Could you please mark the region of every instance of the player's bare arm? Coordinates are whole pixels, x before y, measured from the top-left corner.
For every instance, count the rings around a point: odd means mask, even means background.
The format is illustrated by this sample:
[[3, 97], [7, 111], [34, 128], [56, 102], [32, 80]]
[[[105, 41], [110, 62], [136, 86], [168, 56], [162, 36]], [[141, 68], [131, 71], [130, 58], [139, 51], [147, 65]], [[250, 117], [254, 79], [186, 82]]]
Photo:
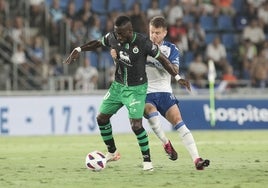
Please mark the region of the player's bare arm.
[[171, 63], [170, 62], [166, 57], [164, 54], [160, 53], [159, 57], [157, 59], [169, 73], [170, 74], [174, 77], [175, 77], [176, 81], [178, 81], [179, 84], [185, 87], [190, 91], [191, 91], [190, 85], [189, 81], [186, 80], [180, 77], [178, 73], [179, 73], [179, 70], [177, 66], [175, 66]]
[[64, 63], [69, 64], [74, 61], [79, 57], [79, 53], [82, 51], [91, 51], [95, 50], [103, 45], [102, 44], [99, 40], [94, 40], [92, 41], [91, 41], [85, 44], [80, 47], [76, 47], [71, 53], [65, 61]]

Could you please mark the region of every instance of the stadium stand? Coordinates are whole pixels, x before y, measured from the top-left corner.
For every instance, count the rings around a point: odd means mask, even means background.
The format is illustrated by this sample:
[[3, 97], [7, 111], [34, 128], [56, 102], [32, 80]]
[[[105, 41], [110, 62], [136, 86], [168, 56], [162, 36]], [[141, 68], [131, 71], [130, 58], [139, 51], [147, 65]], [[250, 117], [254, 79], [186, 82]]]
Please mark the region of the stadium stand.
[[[31, 1], [3, 0], [6, 9], [0, 9], [0, 60], [1, 66], [10, 71], [7, 79], [8, 81], [1, 85], [0, 90], [30, 90], [49, 89], [49, 85], [46, 85], [48, 78], [57, 80], [57, 74], [52, 73], [59, 68], [64, 72], [59, 76], [66, 76], [70, 79], [77, 65], [65, 66], [60, 63], [55, 64], [52, 60], [55, 54], [58, 58], [57, 62], [62, 62], [66, 56], [71, 50], [71, 40], [74, 35], [76, 39], [76, 45], [82, 44], [89, 40], [88, 33], [92, 26], [92, 21], [96, 18], [100, 19], [101, 31], [103, 33], [107, 32], [106, 22], [113, 20], [115, 16], [121, 13], [131, 14], [132, 5], [138, 1], [132, 0], [44, 0], [40, 0], [39, 8], [38, 14], [35, 18], [41, 15], [44, 19], [41, 25], [30, 26], [31, 15], [31, 11], [35, 5], [30, 3]], [[183, 52], [182, 62], [183, 71], [187, 71], [187, 68], [192, 59], [195, 52], [201, 53], [204, 57], [206, 46], [213, 40], [215, 36], [220, 36], [221, 40], [227, 51], [227, 61], [233, 66], [235, 74], [238, 78], [244, 79], [244, 77], [239, 77], [245, 71], [243, 65], [246, 61], [244, 57], [238, 57], [240, 46], [242, 44], [241, 35], [245, 27], [254, 16], [262, 5], [254, 6], [250, 4], [253, 1], [243, 0], [234, 0], [232, 6], [235, 10], [234, 14], [228, 14], [218, 11], [217, 7], [213, 7], [212, 12], [204, 12], [202, 3], [185, 7], [181, 0], [176, 3], [182, 7], [184, 15], [182, 18], [187, 31], [190, 22], [193, 23], [197, 22], [205, 32], [205, 44], [197, 49], [195, 46], [201, 44], [190, 44], [189, 49]], [[16, 51], [14, 39], [10, 35], [13, 28], [8, 24], [14, 22], [16, 16], [23, 16], [23, 28], [24, 32], [21, 33], [21, 41], [26, 48], [26, 53], [30, 45], [30, 39], [38, 35], [44, 39], [43, 47], [48, 63], [42, 65], [47, 72], [43, 72], [44, 75], [37, 77], [33, 75], [28, 75], [28, 80], [40, 80], [39, 84], [44, 84], [43, 86], [33, 87], [26, 85], [27, 82], [20, 77], [16, 76], [19, 70], [11, 63], [10, 58]], [[60, 9], [66, 16], [66, 9], [70, 1], [75, 2], [76, 11], [80, 10], [83, 6], [84, 1], [89, 1], [91, 4], [91, 10], [74, 18], [68, 19], [64, 17], [56, 23], [52, 23], [53, 18], [49, 13], [50, 7], [54, 1], [59, 1]], [[89, 53], [90, 55], [80, 57], [78, 64], [82, 62], [83, 58], [89, 58], [93, 66], [102, 69], [109, 69], [113, 66], [113, 62], [109, 58], [109, 53], [103, 49], [99, 49], [101, 51]], [[264, 47], [264, 43], [268, 40], [268, 32], [264, 29], [266, 38], [258, 45], [256, 59], [267, 60], [260, 57], [260, 53]], [[142, 11], [146, 14], [146, 10], [150, 7], [152, 0], [138, 0], [141, 6]], [[73, 26], [74, 20], [81, 20], [80, 28], [75, 33]], [[165, 0], [159, 0], [159, 8], [164, 9], [169, 2]], [[39, 65], [35, 64], [29, 59], [32, 68], [40, 69]], [[101, 83], [99, 89], [104, 89], [109, 84]], [[249, 77], [247, 87], [251, 86], [252, 80], [249, 73]], [[265, 82], [268, 88], [268, 77]], [[252, 64], [250, 69], [254, 69], [254, 64]], [[262, 27], [268, 28], [267, 24]], [[168, 33], [167, 39], [171, 38]], [[104, 81], [108, 79], [101, 79]]]

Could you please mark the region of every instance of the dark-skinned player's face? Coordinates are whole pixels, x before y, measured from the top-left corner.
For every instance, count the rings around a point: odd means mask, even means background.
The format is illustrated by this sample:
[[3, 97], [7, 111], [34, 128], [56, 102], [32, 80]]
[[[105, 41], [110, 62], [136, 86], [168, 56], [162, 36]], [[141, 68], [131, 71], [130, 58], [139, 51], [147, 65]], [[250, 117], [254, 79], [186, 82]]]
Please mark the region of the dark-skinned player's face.
[[122, 26], [116, 26], [115, 25], [114, 30], [117, 40], [121, 43], [123, 43], [130, 42], [132, 38], [133, 33], [132, 31], [132, 27], [131, 23], [128, 23]]

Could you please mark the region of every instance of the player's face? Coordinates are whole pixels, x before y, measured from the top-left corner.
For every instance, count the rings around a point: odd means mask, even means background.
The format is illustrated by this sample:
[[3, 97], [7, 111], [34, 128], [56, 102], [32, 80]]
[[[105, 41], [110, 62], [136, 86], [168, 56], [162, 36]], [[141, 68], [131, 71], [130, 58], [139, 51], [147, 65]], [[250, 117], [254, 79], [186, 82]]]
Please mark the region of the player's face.
[[157, 44], [161, 44], [161, 43], [164, 39], [167, 33], [167, 30], [165, 28], [161, 27], [157, 28], [151, 25], [149, 27], [149, 31], [150, 39], [151, 41]]
[[118, 27], [116, 26], [114, 27], [114, 31], [117, 39], [120, 43], [124, 43], [129, 42], [131, 41], [133, 32], [132, 31], [132, 27], [130, 23], [127, 24], [123, 26]]

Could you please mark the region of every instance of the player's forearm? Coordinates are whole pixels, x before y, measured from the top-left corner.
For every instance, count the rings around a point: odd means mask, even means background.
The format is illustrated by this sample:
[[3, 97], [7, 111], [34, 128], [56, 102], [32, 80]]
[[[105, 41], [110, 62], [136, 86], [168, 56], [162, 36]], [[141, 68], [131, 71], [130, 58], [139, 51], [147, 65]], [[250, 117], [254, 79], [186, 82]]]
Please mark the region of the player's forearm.
[[78, 48], [78, 52], [80, 47], [81, 51], [91, 51], [95, 50], [103, 45], [102, 44], [101, 42], [97, 40], [92, 40], [94, 41], [91, 41], [79, 47]]
[[174, 77], [179, 74], [178, 67], [173, 65], [164, 55], [160, 55], [159, 58], [160, 61], [163, 66], [168, 72], [168, 73]]

